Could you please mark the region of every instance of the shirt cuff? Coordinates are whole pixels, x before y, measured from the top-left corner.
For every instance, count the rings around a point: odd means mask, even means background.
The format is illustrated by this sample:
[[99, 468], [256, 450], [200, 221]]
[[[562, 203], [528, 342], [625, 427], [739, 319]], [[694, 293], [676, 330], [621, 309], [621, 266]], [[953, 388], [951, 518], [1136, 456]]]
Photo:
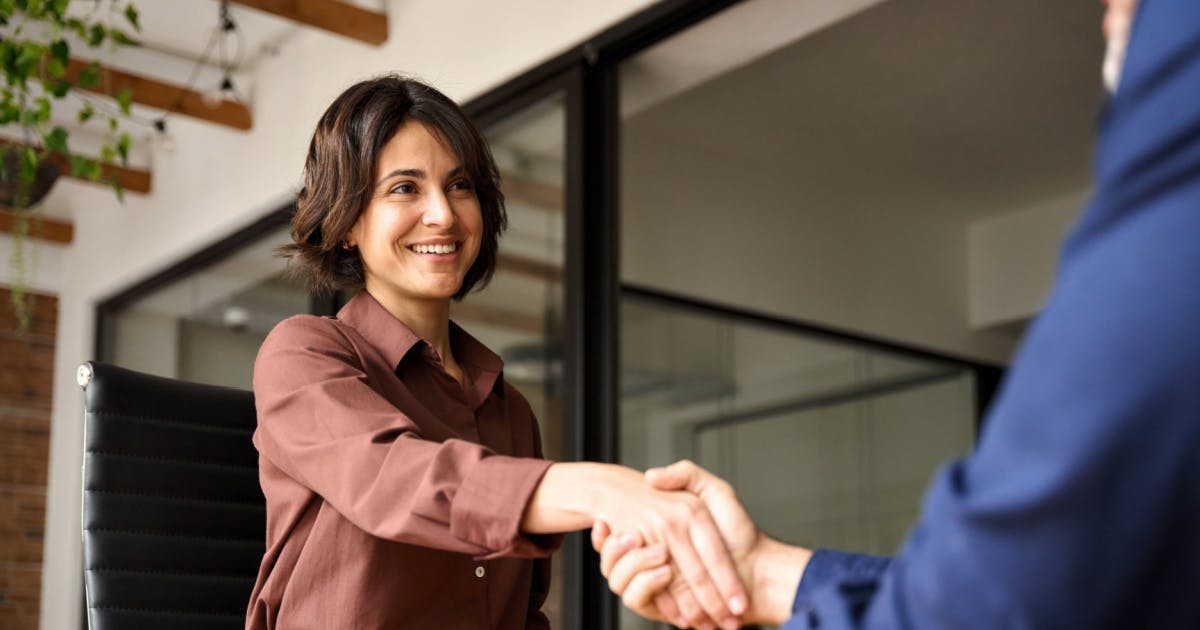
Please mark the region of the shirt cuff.
[[501, 557], [523, 557], [534, 558], [549, 557], [562, 541], [562, 535], [525, 535], [520, 532], [520, 523], [529, 500], [552, 462], [538, 459], [491, 455], [480, 460], [459, 488], [451, 504], [450, 531], [456, 538], [479, 546], [490, 551], [476, 559], [489, 559]]
[[886, 571], [891, 562], [890, 558], [865, 554], [859, 554], [823, 549], [814, 552], [805, 568], [793, 602], [792, 614], [797, 615], [808, 612], [812, 599], [813, 593], [828, 585], [836, 583], [875, 581]]

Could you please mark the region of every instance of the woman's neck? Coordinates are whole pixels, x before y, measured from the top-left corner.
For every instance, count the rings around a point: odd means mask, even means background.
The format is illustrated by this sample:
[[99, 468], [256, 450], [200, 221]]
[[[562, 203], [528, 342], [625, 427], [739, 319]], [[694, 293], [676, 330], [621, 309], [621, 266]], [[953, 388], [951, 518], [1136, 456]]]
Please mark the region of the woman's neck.
[[365, 290], [373, 297], [390, 313], [431, 346], [438, 356], [449, 373], [459, 380], [459, 368], [451, 350], [449, 334], [449, 299], [439, 300], [418, 300], [402, 298], [386, 291], [373, 290], [369, 282]]

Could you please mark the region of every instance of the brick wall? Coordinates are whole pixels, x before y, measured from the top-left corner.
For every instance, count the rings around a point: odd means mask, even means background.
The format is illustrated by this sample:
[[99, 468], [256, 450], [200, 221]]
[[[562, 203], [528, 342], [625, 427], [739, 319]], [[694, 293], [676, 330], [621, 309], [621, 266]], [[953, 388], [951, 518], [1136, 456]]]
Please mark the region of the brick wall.
[[0, 630], [25, 630], [37, 627], [38, 622], [47, 473], [57, 301], [53, 296], [37, 295], [34, 302], [35, 315], [29, 331], [23, 336], [16, 335], [16, 322], [8, 290], [0, 288]]

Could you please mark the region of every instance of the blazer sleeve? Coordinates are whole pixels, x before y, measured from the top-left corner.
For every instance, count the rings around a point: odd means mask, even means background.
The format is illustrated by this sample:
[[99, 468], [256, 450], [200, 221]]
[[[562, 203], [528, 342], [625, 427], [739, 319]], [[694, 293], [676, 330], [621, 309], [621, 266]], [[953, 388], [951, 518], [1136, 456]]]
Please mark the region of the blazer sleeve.
[[547, 557], [553, 550], [536, 537], [526, 537], [518, 530], [523, 511], [550, 462], [538, 459], [501, 456], [478, 444], [456, 438], [438, 442], [425, 439], [416, 423], [368, 385], [368, 376], [353, 345], [333, 320], [300, 315], [278, 324], [261, 346], [254, 370], [254, 389], [259, 422], [253, 441], [262, 455], [299, 483], [314, 491], [360, 529], [381, 538], [487, 558], [502, 557]]

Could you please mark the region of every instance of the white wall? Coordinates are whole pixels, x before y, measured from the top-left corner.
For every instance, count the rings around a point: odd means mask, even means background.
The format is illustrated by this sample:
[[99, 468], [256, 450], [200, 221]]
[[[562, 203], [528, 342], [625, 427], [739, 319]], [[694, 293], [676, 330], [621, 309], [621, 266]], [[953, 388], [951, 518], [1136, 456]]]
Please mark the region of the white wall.
[[117, 364], [141, 372], [175, 378], [179, 369], [180, 320], [170, 315], [135, 308], [126, 311], [113, 322], [114, 329], [113, 334], [117, 342], [112, 349], [112, 361]]
[[641, 128], [624, 136], [621, 235], [622, 279], [630, 282], [965, 357], [1003, 364], [1013, 349], [1013, 337], [999, 332], [974, 330], [968, 322], [966, 221], [945, 220], [946, 214], [892, 206], [884, 195], [873, 205], [843, 205], [836, 199], [813, 198], [793, 174], [744, 162], [682, 139], [656, 137], [652, 129]]
[[153, 155], [154, 193], [144, 197], [129, 195], [124, 205], [117, 204], [106, 189], [67, 181], [53, 202], [74, 219], [77, 237], [61, 258], [60, 300], [40, 624], [42, 630], [77, 628], [80, 602], [80, 462], [82, 443], [82, 398], [73, 378], [75, 365], [92, 357], [93, 312], [97, 302], [287, 202], [295, 193], [308, 139], [319, 114], [340, 91], [357, 80], [392, 70], [423, 77], [460, 102], [480, 94], [650, 4], [653, 0], [508, 0], [501, 2], [452, 3], [441, 0], [407, 0], [388, 3], [390, 40], [377, 49], [308, 29], [284, 44], [279, 56], [264, 60], [257, 70], [253, 95], [254, 129], [246, 134], [176, 117], [171, 124], [177, 147], [173, 153]]
[[1026, 320], [1040, 311], [1053, 285], [1061, 242], [1077, 218], [1088, 196], [1087, 192], [1078, 192], [972, 223], [968, 231], [969, 262], [969, 318], [972, 328], [985, 328]]

